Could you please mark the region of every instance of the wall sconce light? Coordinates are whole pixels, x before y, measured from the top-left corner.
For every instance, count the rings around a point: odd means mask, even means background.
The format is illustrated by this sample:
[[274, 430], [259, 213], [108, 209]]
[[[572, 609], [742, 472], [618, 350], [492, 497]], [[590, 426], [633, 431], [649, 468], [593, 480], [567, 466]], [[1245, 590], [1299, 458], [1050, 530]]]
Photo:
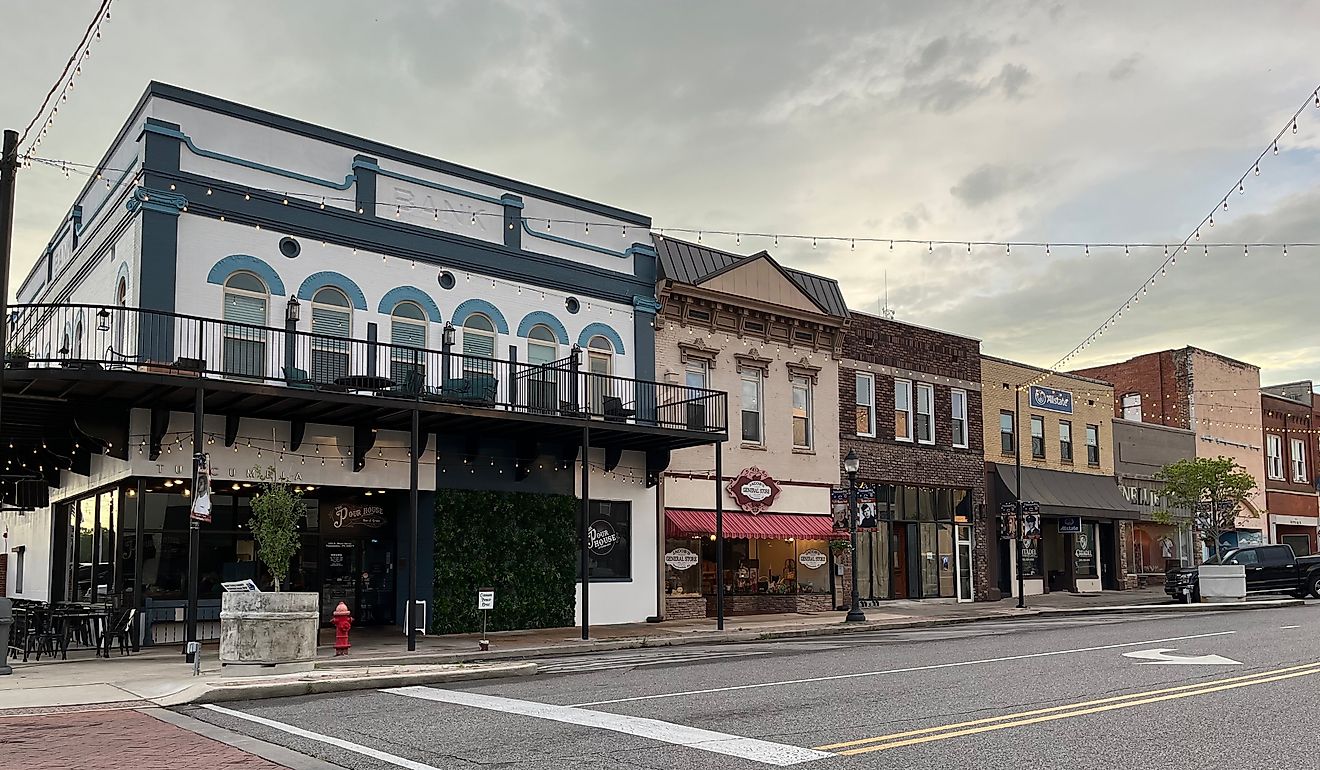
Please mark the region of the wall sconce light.
[[100, 332], [108, 332], [110, 329], [110, 322], [109, 324], [110, 314], [106, 308], [102, 308], [96, 313], [98, 321], [96, 329]]
[[451, 322], [446, 321], [443, 327], [442, 334], [442, 344], [446, 346], [452, 346], [455, 341], [455, 328]]
[[300, 319], [301, 306], [296, 296], [291, 295], [286, 306], [286, 321], [297, 323]]

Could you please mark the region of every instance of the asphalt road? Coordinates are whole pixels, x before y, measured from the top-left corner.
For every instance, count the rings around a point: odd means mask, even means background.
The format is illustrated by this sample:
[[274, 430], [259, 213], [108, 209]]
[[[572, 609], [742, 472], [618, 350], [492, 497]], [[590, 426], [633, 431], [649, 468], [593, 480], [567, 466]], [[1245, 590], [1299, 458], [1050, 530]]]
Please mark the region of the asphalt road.
[[410, 688], [240, 703], [186, 710], [189, 715], [347, 767], [373, 770], [477, 768], [727, 768], [734, 770], [798, 765], [814, 768], [1145, 768], [1171, 770], [1212, 767], [1314, 770], [1320, 762], [1320, 606], [1232, 613], [1013, 621], [741, 645], [644, 650], [543, 660], [545, 674], [444, 688]]

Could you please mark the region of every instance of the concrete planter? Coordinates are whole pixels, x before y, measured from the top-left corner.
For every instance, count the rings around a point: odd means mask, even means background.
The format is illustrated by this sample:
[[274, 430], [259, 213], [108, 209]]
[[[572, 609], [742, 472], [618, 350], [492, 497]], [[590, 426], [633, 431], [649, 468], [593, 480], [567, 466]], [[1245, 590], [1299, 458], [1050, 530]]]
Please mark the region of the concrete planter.
[[225, 593], [222, 598], [219, 660], [222, 666], [222, 674], [228, 676], [259, 675], [308, 671], [314, 667], [318, 635], [319, 613], [319, 595], [312, 592], [280, 593]]
[[1244, 601], [1246, 597], [1246, 584], [1245, 565], [1201, 565], [1198, 569], [1198, 589], [1203, 602], [1211, 603], [1234, 602]]

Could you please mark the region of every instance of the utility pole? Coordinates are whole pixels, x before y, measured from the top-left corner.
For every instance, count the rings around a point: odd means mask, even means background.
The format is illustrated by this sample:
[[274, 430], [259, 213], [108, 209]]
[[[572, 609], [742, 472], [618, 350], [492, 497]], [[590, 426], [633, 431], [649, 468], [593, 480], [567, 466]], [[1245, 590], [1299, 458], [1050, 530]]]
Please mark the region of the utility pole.
[[[16, 181], [18, 165], [18, 132], [6, 129], [3, 133], [3, 148], [0, 152], [0, 353], [7, 354], [9, 349], [8, 330], [8, 312], [9, 271], [12, 254], [12, 244]], [[0, 432], [3, 432], [3, 418], [4, 364], [0, 364]]]

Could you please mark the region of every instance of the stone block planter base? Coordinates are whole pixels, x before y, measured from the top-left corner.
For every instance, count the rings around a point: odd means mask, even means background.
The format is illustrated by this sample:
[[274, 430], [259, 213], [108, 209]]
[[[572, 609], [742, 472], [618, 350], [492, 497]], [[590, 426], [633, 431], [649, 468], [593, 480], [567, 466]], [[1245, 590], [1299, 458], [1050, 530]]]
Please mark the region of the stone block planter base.
[[311, 592], [292, 593], [225, 593], [222, 598], [219, 658], [224, 676], [246, 676], [304, 672], [312, 669], [315, 663], [319, 617], [319, 595]]

